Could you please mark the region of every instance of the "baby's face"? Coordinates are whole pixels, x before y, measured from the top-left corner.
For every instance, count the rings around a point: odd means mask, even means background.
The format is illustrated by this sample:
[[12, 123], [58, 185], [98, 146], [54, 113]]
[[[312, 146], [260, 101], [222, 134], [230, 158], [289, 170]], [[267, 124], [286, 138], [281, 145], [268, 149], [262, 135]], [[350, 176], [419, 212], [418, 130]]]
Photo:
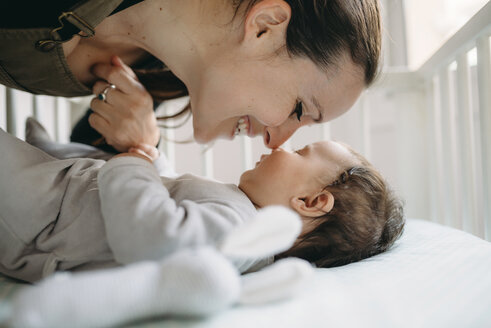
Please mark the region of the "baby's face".
[[294, 152], [290, 152], [280, 149], [272, 150], [271, 154], [262, 156], [254, 169], [244, 172], [240, 179], [239, 188], [248, 195], [252, 202], [261, 207], [269, 205], [282, 205], [290, 207], [290, 200], [294, 197], [306, 197], [314, 193], [319, 192], [329, 184], [336, 180], [341, 173], [348, 168], [359, 164], [358, 159], [344, 146], [334, 141], [324, 141], [314, 143]]

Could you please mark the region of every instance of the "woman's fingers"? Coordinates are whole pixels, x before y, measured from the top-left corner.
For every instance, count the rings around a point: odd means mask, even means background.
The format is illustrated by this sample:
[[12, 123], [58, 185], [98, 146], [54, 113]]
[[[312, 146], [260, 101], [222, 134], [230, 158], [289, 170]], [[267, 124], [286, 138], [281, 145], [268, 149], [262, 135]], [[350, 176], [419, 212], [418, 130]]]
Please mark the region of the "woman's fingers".
[[[107, 143], [111, 145], [118, 151], [125, 151], [130, 147], [143, 143], [153, 145], [157, 145], [160, 139], [160, 133], [155, 116], [153, 108], [153, 100], [151, 96], [136, 78], [136, 76], [131, 69], [127, 66], [117, 57], [111, 58], [112, 64], [98, 64], [93, 67], [93, 72], [103, 81], [97, 81], [93, 87], [93, 91], [97, 96], [92, 100], [91, 105], [94, 112], [100, 116], [100, 120], [96, 115], [93, 119], [95, 125], [94, 128], [106, 138]], [[107, 89], [110, 84], [115, 85], [115, 88]], [[105, 95], [100, 100], [98, 96], [102, 93]], [[99, 122], [102, 118], [106, 122]]]
[[[98, 100], [103, 103], [112, 104], [124, 103], [127, 95], [122, 92], [115, 86], [111, 89], [111, 85], [104, 81], [97, 81], [94, 85], [92, 89], [93, 93], [97, 96], [91, 101]], [[105, 91], [105, 99], [103, 100], [99, 99], [99, 95]]]
[[153, 109], [153, 103], [150, 96], [141, 98], [137, 95], [127, 95], [122, 93], [117, 90], [111, 90], [107, 94], [107, 100], [103, 101], [94, 96], [91, 102], [91, 108], [97, 116], [92, 116], [93, 124], [93, 128], [106, 138], [107, 143], [119, 151], [125, 151], [130, 147], [137, 145], [141, 143], [149, 144], [153, 146], [157, 145], [160, 139], [160, 133]]
[[88, 121], [91, 127], [93, 128], [102, 135], [105, 135], [106, 131], [110, 130], [110, 126], [107, 120], [99, 114], [95, 112], [89, 116]]
[[136, 80], [137, 80], [137, 77], [133, 70], [122, 61], [120, 57], [116, 56], [112, 56], [111, 58], [111, 62], [114, 66], [118, 66], [123, 68], [124, 70], [128, 75]]
[[132, 76], [126, 71], [124, 67], [111, 65], [112, 64], [104, 64], [100, 63], [96, 64], [92, 67], [92, 72], [98, 77], [114, 85], [124, 93], [128, 94], [140, 92], [145, 91], [144, 87]]
[[96, 113], [102, 117], [107, 121], [110, 119], [110, 109], [108, 108], [106, 103], [100, 100], [96, 97], [91, 100], [90, 105], [91, 110]]
[[103, 92], [104, 90], [105, 89], [111, 85], [107, 82], [102, 80], [99, 80], [94, 84], [92, 88], [92, 92], [96, 95], [97, 95]]

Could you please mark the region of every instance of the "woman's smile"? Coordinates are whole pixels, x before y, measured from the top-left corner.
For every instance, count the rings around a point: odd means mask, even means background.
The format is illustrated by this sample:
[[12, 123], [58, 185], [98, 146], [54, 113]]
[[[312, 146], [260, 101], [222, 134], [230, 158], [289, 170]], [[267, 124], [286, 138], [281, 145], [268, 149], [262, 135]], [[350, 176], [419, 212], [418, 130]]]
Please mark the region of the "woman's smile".
[[254, 137], [253, 136], [251, 132], [252, 131], [251, 127], [251, 123], [248, 114], [244, 116], [240, 117], [236, 124], [234, 129], [232, 133], [232, 138], [238, 135], [246, 135], [250, 137]]

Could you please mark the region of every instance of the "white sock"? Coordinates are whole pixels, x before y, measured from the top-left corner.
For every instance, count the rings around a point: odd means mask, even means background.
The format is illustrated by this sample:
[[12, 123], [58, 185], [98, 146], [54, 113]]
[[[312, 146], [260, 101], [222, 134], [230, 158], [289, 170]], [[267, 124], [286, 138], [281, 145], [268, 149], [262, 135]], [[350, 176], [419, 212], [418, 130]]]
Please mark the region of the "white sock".
[[[261, 258], [275, 255], [290, 248], [301, 231], [302, 225], [298, 214], [287, 208], [280, 206], [270, 206], [259, 210], [257, 216], [239, 227], [227, 236], [220, 247], [220, 251], [230, 259], [239, 258]], [[300, 291], [313, 272], [313, 268], [309, 262], [296, 258], [286, 258], [266, 267], [259, 271], [247, 274], [241, 277], [242, 289], [239, 304], [257, 304], [281, 300], [291, 297]]]
[[259, 271], [244, 275], [241, 280], [242, 284], [242, 290], [239, 302], [241, 304], [258, 304], [281, 300], [289, 298], [301, 291], [305, 284], [314, 272], [313, 268], [309, 262], [298, 258], [285, 258]]
[[9, 324], [13, 327], [108, 327], [132, 320], [155, 316], [170, 315], [198, 316], [213, 313], [227, 308], [238, 300], [240, 292], [239, 272], [221, 255], [211, 248], [202, 248], [197, 250], [185, 250], [177, 253], [160, 262], [142, 262], [120, 268], [82, 273], [58, 273], [34, 286], [26, 288], [17, 295], [12, 306], [13, 310]]
[[293, 244], [300, 233], [302, 228], [302, 224], [299, 215], [295, 212], [283, 206], [269, 206], [259, 210], [256, 216], [238, 227], [226, 236], [218, 250], [231, 259], [238, 258], [254, 259], [257, 258], [263, 258], [275, 255], [290, 248]]

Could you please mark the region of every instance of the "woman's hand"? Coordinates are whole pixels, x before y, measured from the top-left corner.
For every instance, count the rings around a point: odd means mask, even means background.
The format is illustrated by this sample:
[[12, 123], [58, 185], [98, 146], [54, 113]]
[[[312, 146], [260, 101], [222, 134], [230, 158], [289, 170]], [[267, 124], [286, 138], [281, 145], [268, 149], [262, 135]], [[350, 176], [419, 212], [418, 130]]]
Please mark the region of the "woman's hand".
[[120, 152], [125, 152], [131, 147], [141, 144], [156, 146], [160, 139], [160, 133], [154, 113], [152, 97], [138, 80], [131, 68], [124, 64], [119, 57], [114, 56], [111, 60], [112, 64], [96, 64], [93, 68], [93, 73], [104, 81], [97, 81], [93, 88], [93, 92], [98, 95], [111, 84], [116, 85], [115, 89], [111, 88], [107, 90], [105, 100], [95, 97], [91, 102], [91, 107], [94, 113], [89, 116], [89, 124], [105, 138], [107, 143]]

